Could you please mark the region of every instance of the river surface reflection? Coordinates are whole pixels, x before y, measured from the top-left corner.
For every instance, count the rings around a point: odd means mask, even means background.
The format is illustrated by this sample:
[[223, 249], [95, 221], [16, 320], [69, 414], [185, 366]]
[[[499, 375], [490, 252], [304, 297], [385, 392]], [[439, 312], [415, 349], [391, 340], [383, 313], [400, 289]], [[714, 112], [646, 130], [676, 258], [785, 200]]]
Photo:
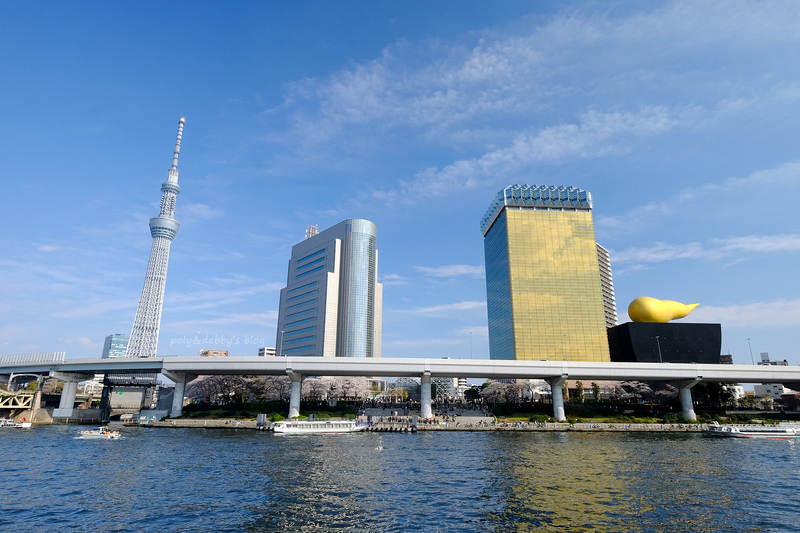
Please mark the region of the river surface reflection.
[[53, 531], [356, 531], [360, 532], [439, 531], [531, 532], [536, 531], [621, 531], [672, 532], [723, 531], [783, 532], [799, 530], [800, 505], [795, 497], [800, 471], [800, 442], [709, 438], [696, 434], [493, 432], [421, 432], [417, 434], [279, 435], [241, 430], [119, 428], [125, 437], [117, 441], [76, 440], [77, 427], [52, 426], [0, 432], [0, 527], [4, 530]]

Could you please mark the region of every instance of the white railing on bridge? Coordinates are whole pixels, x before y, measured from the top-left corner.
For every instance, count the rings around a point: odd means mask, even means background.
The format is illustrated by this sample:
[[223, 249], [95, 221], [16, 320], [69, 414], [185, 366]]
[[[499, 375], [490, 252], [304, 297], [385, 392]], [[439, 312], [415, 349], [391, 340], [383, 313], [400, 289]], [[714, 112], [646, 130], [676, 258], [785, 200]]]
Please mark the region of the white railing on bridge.
[[47, 353], [17, 354], [0, 356], [0, 364], [5, 365], [24, 363], [41, 363], [46, 362], [63, 363], [65, 359], [65, 352], [49, 352]]

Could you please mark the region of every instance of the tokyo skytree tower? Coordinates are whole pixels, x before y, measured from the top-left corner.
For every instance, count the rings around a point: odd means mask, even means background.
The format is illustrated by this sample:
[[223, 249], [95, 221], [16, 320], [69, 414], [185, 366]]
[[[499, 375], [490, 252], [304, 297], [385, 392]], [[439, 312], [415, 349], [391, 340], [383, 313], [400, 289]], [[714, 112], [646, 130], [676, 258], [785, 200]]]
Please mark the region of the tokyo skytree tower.
[[171, 167], [168, 172], [168, 179], [161, 186], [162, 195], [159, 216], [150, 219], [149, 225], [153, 243], [144, 283], [127, 348], [126, 357], [156, 357], [170, 247], [171, 243], [179, 228], [179, 224], [173, 217], [175, 210], [177, 195], [180, 191], [177, 168], [185, 117], [180, 117], [177, 138]]

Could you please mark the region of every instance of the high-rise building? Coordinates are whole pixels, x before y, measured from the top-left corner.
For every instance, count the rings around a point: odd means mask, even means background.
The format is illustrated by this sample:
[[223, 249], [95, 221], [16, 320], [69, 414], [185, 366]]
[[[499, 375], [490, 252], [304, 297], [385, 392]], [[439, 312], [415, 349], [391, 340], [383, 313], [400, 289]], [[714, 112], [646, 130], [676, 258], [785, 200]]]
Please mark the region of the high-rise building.
[[156, 357], [170, 248], [172, 240], [178, 231], [180, 225], [174, 218], [176, 198], [180, 191], [178, 180], [179, 175], [177, 167], [185, 118], [180, 116], [176, 145], [174, 151], [172, 165], [168, 172], [168, 179], [161, 186], [162, 195], [159, 216], [151, 219], [149, 225], [153, 242], [145, 279], [127, 349], [127, 357]]
[[491, 359], [537, 360], [610, 361], [603, 291], [592, 214], [591, 193], [572, 187], [545, 187], [514, 184], [500, 191], [482, 219], [481, 228], [484, 238], [490, 354]]
[[[112, 334], [106, 336], [101, 357], [104, 359], [113, 358], [121, 358], [126, 356], [128, 341], [128, 336], [124, 334]], [[84, 388], [85, 393], [99, 396], [102, 392], [105, 374], [95, 374], [93, 380], [87, 382]]]
[[607, 329], [616, 326], [617, 322], [617, 314], [613, 281], [611, 267], [609, 251], [599, 244], [596, 244], [598, 256], [599, 269], [606, 325]]
[[125, 357], [129, 340], [128, 336], [124, 334], [114, 334], [106, 336], [104, 346], [102, 354], [102, 358], [118, 358]]
[[320, 233], [314, 225], [307, 231], [305, 240], [293, 246], [288, 269], [287, 286], [281, 290], [276, 344], [277, 356], [381, 357], [382, 284], [377, 282], [376, 225], [370, 221], [350, 218]]

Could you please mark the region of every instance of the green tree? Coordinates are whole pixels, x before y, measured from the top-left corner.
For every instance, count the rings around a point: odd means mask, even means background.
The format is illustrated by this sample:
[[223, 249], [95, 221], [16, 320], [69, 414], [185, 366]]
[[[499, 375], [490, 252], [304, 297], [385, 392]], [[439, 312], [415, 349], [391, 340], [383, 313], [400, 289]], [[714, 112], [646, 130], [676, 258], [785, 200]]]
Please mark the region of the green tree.
[[600, 387], [596, 382], [592, 382], [591, 385], [592, 390], [595, 402], [599, 402], [601, 394]]
[[576, 390], [580, 403], [584, 403], [585, 398], [585, 394], [583, 385], [582, 381], [578, 380], [577, 382], [576, 380]]

